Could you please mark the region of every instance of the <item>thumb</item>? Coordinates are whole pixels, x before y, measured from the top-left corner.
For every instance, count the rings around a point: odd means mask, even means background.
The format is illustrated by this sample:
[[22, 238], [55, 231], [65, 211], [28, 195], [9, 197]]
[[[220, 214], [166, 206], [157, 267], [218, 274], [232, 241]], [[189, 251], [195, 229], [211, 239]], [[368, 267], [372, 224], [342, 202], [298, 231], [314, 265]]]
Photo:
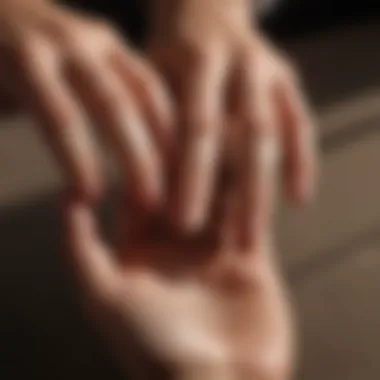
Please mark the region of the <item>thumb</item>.
[[116, 289], [120, 278], [115, 258], [112, 254], [111, 250], [101, 239], [97, 229], [95, 216], [93, 211], [90, 206], [81, 200], [69, 196], [64, 199], [63, 206], [63, 215], [65, 231], [65, 238], [70, 256], [70, 262], [79, 281], [84, 290], [89, 296], [104, 299], [104, 301], [108, 301], [116, 295]]

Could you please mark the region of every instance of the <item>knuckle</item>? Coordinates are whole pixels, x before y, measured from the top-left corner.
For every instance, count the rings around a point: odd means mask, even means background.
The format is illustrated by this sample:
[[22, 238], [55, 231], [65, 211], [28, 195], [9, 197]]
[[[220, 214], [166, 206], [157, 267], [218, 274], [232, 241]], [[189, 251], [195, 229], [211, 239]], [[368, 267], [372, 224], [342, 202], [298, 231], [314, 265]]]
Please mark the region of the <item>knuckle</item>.
[[83, 50], [87, 45], [86, 40], [84, 37], [86, 28], [85, 30], [82, 23], [78, 25], [71, 26], [63, 25], [59, 25], [55, 31], [55, 35], [58, 43], [63, 50], [69, 50], [75, 45], [80, 45]]
[[41, 68], [49, 70], [50, 68], [54, 66], [58, 57], [57, 51], [51, 43], [42, 37], [34, 34], [25, 37], [15, 43], [13, 49], [10, 53], [12, 62], [15, 66], [15, 67], [24, 78], [23, 79], [30, 80], [34, 78], [36, 68], [41, 69]]
[[88, 24], [82, 25], [75, 30], [65, 30], [62, 37], [63, 45], [71, 57], [82, 60], [87, 57], [96, 55], [101, 51], [108, 49], [111, 45], [114, 46], [116, 42], [120, 39], [119, 34], [112, 25], [104, 21], [92, 21]]
[[41, 37], [35, 34], [21, 36], [17, 39], [13, 49], [16, 58], [29, 60], [40, 54], [45, 54], [48, 49], [48, 45], [46, 41]]
[[80, 64], [80, 63], [87, 62], [93, 54], [93, 45], [90, 38], [84, 34], [78, 34], [67, 39], [64, 49], [67, 54], [68, 59]]
[[67, 59], [72, 59], [79, 62], [83, 60], [87, 56], [89, 51], [90, 45], [86, 36], [86, 34], [81, 31], [77, 33], [69, 32], [65, 32], [60, 41], [61, 47]]
[[102, 19], [98, 19], [93, 22], [93, 29], [95, 33], [95, 34], [104, 39], [115, 41], [120, 39], [121, 34], [118, 30], [117, 27], [112, 24], [106, 20]]

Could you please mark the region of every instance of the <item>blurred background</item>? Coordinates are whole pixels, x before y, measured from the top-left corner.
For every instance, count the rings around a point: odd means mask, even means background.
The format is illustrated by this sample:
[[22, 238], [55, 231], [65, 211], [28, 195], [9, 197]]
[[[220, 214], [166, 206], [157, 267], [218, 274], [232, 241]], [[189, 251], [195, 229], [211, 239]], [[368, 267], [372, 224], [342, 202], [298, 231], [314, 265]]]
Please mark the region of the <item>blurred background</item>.
[[[263, 26], [276, 42], [286, 50], [297, 64], [305, 83], [305, 89], [316, 110], [321, 149], [322, 179], [317, 202], [306, 209], [296, 209], [283, 205], [278, 220], [278, 239], [280, 259], [294, 298], [299, 322], [301, 345], [300, 369], [297, 380], [359, 380], [380, 378], [380, 301], [380, 12], [376, 1], [356, 1], [352, 3], [330, 0], [285, 0], [264, 17]], [[61, 252], [57, 201], [60, 179], [49, 154], [26, 115], [0, 116], [0, 337], [5, 354], [0, 370], [0, 378], [18, 379], [26, 375], [28, 379], [119, 379], [101, 344], [82, 316], [71, 277], [67, 274]]]

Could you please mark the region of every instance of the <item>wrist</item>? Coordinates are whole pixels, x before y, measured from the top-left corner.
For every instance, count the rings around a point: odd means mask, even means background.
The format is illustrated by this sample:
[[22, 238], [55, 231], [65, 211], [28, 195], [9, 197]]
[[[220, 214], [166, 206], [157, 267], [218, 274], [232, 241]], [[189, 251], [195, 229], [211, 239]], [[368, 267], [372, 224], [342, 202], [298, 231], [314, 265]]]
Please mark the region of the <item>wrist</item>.
[[172, 35], [176, 33], [186, 25], [196, 25], [199, 27], [206, 26], [207, 29], [215, 25], [222, 23], [238, 28], [251, 27], [254, 13], [254, 0], [153, 0], [151, 10], [150, 21], [151, 35], [157, 36]]
[[3, 0], [1, 1], [0, 2], [0, 18], [3, 19], [5, 18], [11, 13], [24, 10], [27, 9], [35, 9], [36, 5], [44, 4], [52, 2], [52, 0]]
[[54, 2], [50, 0], [0, 0], [0, 46], [7, 46], [13, 43], [14, 31], [26, 30], [32, 21], [36, 16], [40, 16], [46, 14], [46, 13], [40, 9], [48, 9], [48, 5]]

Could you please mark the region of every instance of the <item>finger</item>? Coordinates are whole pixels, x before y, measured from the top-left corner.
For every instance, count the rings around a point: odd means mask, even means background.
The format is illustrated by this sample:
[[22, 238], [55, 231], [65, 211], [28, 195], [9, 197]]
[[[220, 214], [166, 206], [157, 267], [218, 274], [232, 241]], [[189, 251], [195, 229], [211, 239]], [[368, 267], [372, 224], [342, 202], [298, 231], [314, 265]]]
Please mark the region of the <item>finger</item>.
[[172, 105], [170, 101], [169, 95], [160, 76], [142, 59], [136, 58], [129, 55], [121, 48], [120, 51], [116, 52], [113, 58], [113, 65], [127, 87], [132, 87], [136, 95], [139, 100], [142, 111], [147, 118], [155, 139], [161, 148], [163, 152], [168, 153], [172, 147], [173, 141], [173, 114]]
[[286, 189], [290, 198], [298, 202], [304, 202], [311, 199], [315, 190], [317, 177], [317, 152], [314, 135], [312, 119], [305, 100], [292, 81], [288, 80], [283, 80], [277, 89], [277, 93], [280, 115], [283, 122], [285, 172]]
[[268, 231], [275, 198], [277, 166], [278, 160], [277, 128], [275, 115], [272, 105], [269, 88], [265, 83], [258, 81], [254, 89], [254, 95], [250, 97], [251, 107], [247, 114], [245, 123], [243, 123], [240, 135], [241, 141], [240, 171], [241, 191], [240, 213], [241, 217], [240, 234], [240, 243], [245, 248], [251, 248], [260, 246]]
[[[223, 159], [219, 172], [217, 185], [216, 187], [217, 191], [213, 199], [213, 210], [212, 219], [209, 225], [214, 232], [212, 235], [207, 229], [207, 234], [215, 236], [216, 245], [220, 251], [236, 248], [236, 244], [237, 238], [236, 234], [240, 229], [240, 220], [238, 217], [237, 209], [241, 195], [237, 186], [238, 173], [236, 163], [236, 150], [229, 139], [228, 144], [224, 144]], [[228, 125], [227, 128], [230, 129], [237, 126], [235, 123], [234, 125]]]
[[187, 79], [185, 89], [186, 93], [184, 98], [181, 119], [183, 131], [181, 145], [180, 162], [176, 211], [176, 218], [179, 225], [186, 230], [193, 231], [202, 227], [206, 221], [208, 215], [215, 182], [216, 170], [219, 155], [221, 132], [221, 96], [223, 76], [222, 68], [211, 64], [194, 71]]
[[63, 204], [63, 214], [65, 225], [66, 237], [72, 265], [80, 282], [87, 294], [98, 297], [104, 300], [111, 300], [116, 293], [116, 290], [119, 273], [110, 249], [101, 240], [97, 228], [95, 217], [89, 205], [71, 196], [67, 196]]
[[87, 200], [95, 201], [99, 199], [102, 191], [100, 172], [95, 151], [95, 145], [88, 128], [84, 114], [76, 101], [74, 96], [61, 75], [61, 63], [60, 58], [50, 46], [44, 42], [39, 40], [34, 41], [30, 40], [28, 46], [24, 48], [20, 58], [20, 71], [25, 87], [24, 99], [40, 125], [52, 148], [54, 153], [74, 188]]
[[157, 148], [148, 132], [148, 128], [141, 114], [137, 100], [133, 93], [121, 84], [120, 77], [104, 63], [82, 59], [71, 68], [71, 73], [73, 85], [81, 96], [82, 101], [90, 114], [110, 143], [112, 149], [129, 176], [129, 185], [133, 190], [134, 196], [146, 206], [156, 205], [162, 194], [161, 164]]

